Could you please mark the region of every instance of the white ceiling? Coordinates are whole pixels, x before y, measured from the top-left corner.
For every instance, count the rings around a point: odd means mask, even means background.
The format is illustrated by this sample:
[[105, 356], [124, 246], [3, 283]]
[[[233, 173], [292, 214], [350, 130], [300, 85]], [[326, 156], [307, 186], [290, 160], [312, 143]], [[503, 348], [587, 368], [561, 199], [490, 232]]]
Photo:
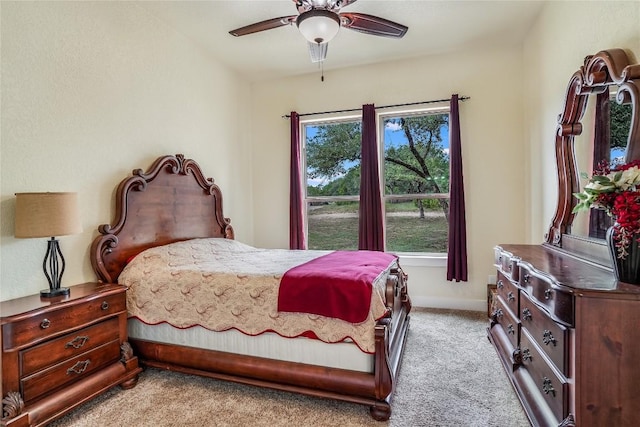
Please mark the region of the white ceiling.
[[[353, 66], [467, 49], [511, 46], [521, 42], [544, 4], [542, 1], [420, 0], [360, 0], [343, 8], [344, 12], [356, 12], [379, 16], [410, 27], [403, 39], [396, 39], [367, 35], [342, 28], [337, 36], [329, 44], [327, 57], [323, 65], [325, 71]], [[231, 36], [228, 31], [266, 19], [298, 14], [293, 0], [215, 0], [203, 1], [175, 0], [171, 1], [139, 1], [139, 6], [215, 55], [218, 59], [250, 80], [255, 81], [317, 72], [319, 65], [310, 61], [306, 42], [295, 26], [286, 26], [240, 37]]]

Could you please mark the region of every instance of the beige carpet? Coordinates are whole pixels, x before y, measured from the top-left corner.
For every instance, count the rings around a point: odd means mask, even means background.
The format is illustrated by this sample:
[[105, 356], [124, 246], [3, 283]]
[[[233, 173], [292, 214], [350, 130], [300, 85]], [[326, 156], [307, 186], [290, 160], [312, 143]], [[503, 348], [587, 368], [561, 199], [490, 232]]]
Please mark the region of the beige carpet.
[[131, 390], [123, 390], [118, 387], [83, 405], [51, 425], [57, 427], [87, 427], [242, 426], [390, 426], [394, 427], [443, 426], [470, 426], [523, 427], [529, 424], [493, 348], [486, 337], [487, 322], [485, 313], [424, 309], [414, 309], [411, 314], [411, 326], [400, 375], [392, 405], [392, 416], [388, 422], [376, 422], [369, 415], [368, 407], [335, 401], [308, 397], [154, 369], [148, 369], [141, 374], [139, 384]]

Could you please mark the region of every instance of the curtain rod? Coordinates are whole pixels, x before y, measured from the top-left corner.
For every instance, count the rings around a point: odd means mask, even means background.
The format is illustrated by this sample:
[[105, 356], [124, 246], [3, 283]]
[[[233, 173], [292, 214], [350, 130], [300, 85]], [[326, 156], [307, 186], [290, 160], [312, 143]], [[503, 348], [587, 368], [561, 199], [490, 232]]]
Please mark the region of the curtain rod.
[[[450, 101], [450, 97], [446, 99], [433, 100], [427, 101], [423, 101], [408, 103], [380, 106], [376, 106], [376, 109], [392, 108], [396, 107], [418, 105], [425, 104], [438, 103], [448, 101]], [[353, 112], [362, 110], [362, 108], [351, 108], [353, 109], [348, 109], [328, 111], [321, 112], [305, 113], [298, 114], [299, 117], [325, 114], [338, 113]], [[471, 98], [463, 96], [459, 98], [459, 101], [465, 101]], [[290, 118], [289, 114], [281, 116], [283, 118]]]

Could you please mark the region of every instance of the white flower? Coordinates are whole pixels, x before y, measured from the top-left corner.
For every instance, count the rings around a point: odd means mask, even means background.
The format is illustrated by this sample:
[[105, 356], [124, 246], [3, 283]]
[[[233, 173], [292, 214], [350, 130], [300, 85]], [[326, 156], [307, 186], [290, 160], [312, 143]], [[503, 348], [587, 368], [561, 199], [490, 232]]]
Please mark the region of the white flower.
[[620, 188], [625, 191], [640, 184], [640, 169], [636, 166], [620, 172], [611, 173], [607, 175], [612, 181], [619, 173], [619, 177], [617, 181], [615, 181], [616, 186]]

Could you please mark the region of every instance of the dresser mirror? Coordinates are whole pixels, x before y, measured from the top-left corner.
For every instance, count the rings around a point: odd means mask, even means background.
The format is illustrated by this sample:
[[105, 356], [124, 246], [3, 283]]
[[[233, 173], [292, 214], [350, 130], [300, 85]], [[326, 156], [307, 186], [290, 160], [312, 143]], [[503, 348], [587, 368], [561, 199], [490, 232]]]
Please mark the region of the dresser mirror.
[[582, 190], [587, 180], [579, 175], [584, 174], [591, 176], [593, 171], [603, 160], [612, 163], [640, 159], [640, 66], [631, 60], [632, 56], [622, 49], [611, 49], [586, 57], [582, 67], [572, 75], [568, 86], [563, 110], [559, 117], [555, 144], [558, 175], [558, 202], [555, 214], [545, 239], [545, 244], [557, 247], [585, 259], [609, 267], [611, 263], [604, 239], [605, 232], [611, 224], [611, 220], [604, 211], [593, 209], [573, 215], [572, 210], [578, 200], [572, 194]]

